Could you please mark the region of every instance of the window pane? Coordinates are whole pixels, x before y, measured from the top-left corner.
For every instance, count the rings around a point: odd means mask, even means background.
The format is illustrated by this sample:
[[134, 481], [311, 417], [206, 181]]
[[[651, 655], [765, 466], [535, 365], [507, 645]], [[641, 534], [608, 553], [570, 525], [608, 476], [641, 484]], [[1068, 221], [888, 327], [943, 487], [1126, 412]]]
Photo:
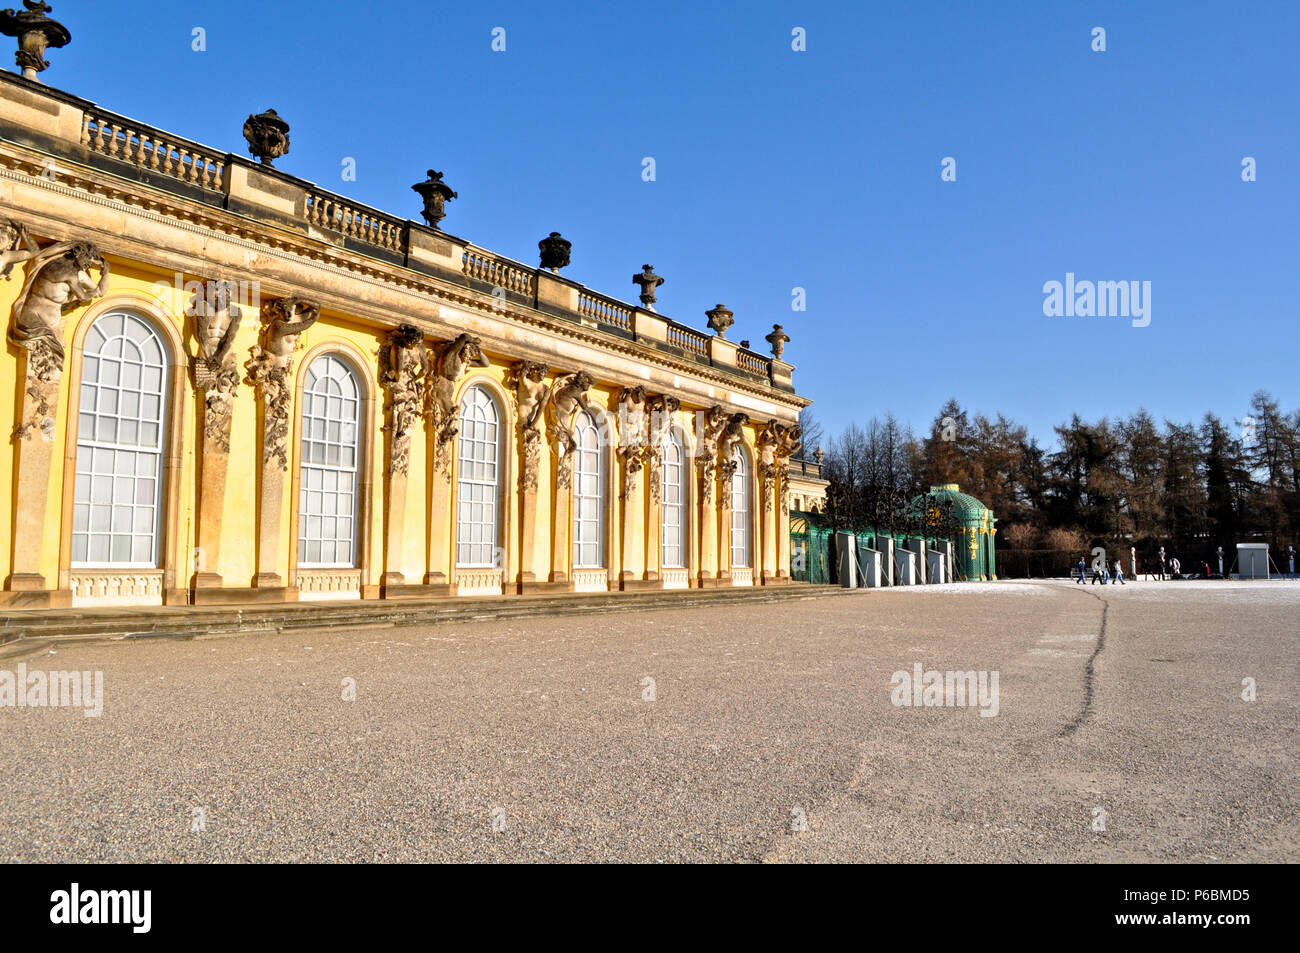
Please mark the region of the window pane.
[[490, 567], [494, 565], [498, 529], [497, 518], [498, 489], [497, 480], [498, 445], [496, 437], [497, 405], [482, 387], [470, 387], [462, 400], [460, 413], [457, 464], [457, 564], [464, 566]]
[[357, 443], [359, 431], [359, 403], [329, 395], [359, 392], [359, 384], [349, 364], [337, 355], [325, 354], [313, 361], [304, 378], [300, 487], [299, 524], [299, 563], [305, 566], [350, 567], [354, 565], [355, 497], [350, 493], [340, 493], [339, 488], [352, 488], [357, 476]]

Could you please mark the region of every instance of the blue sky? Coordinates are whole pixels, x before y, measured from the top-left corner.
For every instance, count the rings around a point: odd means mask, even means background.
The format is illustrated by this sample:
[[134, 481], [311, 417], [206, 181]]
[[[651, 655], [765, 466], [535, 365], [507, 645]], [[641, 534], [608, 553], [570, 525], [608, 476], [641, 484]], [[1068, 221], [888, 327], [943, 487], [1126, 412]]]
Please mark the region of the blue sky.
[[[409, 188], [432, 166], [458, 191], [443, 228], [494, 251], [535, 264], [537, 239], [556, 229], [575, 243], [568, 276], [626, 300], [636, 300], [630, 276], [648, 261], [665, 277], [658, 310], [697, 328], [717, 301], [737, 312], [732, 339], [749, 338], [761, 349], [774, 321], [786, 326], [796, 383], [829, 430], [888, 411], [922, 431], [949, 395], [973, 411], [1008, 413], [1048, 443], [1054, 426], [1076, 411], [1088, 419], [1146, 408], [1159, 418], [1242, 417], [1254, 390], [1270, 389], [1288, 409], [1300, 405], [1300, 310], [1296, 288], [1300, 219], [1300, 5], [1288, 2], [748, 3], [267, 3], [239, 0], [207, 5], [59, 0], [53, 14], [73, 30], [72, 46], [52, 52], [44, 81], [151, 124], [242, 155], [245, 116], [272, 106], [292, 124], [292, 152], [276, 166], [385, 210], [418, 219], [419, 199]], [[1070, 272], [1080, 279], [1151, 281], [1151, 325], [1135, 329], [1126, 318], [1044, 317], [1042, 285]], [[957, 181], [941, 182], [941, 159], [957, 159]], [[1244, 156], [1256, 158], [1258, 181], [1241, 181]], [[791, 310], [793, 288], [806, 288], [807, 311]], [[341, 181], [344, 157], [356, 159], [357, 181]], [[206, 30], [206, 53], [191, 50], [193, 28]], [[491, 51], [493, 28], [505, 28], [506, 52]], [[656, 181], [642, 181], [642, 158], [655, 158]], [[793, 28], [806, 30], [806, 52], [791, 50]], [[1096, 26], [1106, 29], [1106, 52], [1091, 50]]]

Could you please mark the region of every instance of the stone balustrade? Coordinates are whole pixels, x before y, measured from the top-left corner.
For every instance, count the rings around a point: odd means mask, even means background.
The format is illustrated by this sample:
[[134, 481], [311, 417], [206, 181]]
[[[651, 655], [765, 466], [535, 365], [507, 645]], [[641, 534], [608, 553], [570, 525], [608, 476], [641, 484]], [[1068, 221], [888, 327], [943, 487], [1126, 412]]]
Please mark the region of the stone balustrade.
[[734, 344], [581, 286], [567, 278], [492, 253], [424, 225], [356, 203], [276, 169], [265, 167], [242, 155], [221, 152], [101, 109], [92, 103], [0, 71], [0, 120], [30, 128], [38, 123], [51, 131], [36, 146], [74, 162], [88, 163], [109, 171], [118, 162], [135, 169], [137, 176], [156, 188], [168, 189], [173, 181], [187, 187], [179, 192], [194, 197], [196, 188], [205, 201], [247, 214], [264, 214], [291, 227], [295, 221], [307, 233], [365, 255], [372, 248], [377, 258], [443, 274], [458, 258], [464, 278], [487, 283], [528, 299], [544, 311], [628, 334], [649, 347], [669, 346], [710, 367], [762, 378], [777, 388], [793, 390], [789, 364], [737, 348]]
[[313, 190], [307, 193], [304, 205], [304, 216], [308, 223], [319, 228], [327, 228], [341, 233], [347, 238], [400, 254], [405, 252], [406, 222], [360, 205], [352, 204], [331, 193]]
[[490, 283], [497, 287], [523, 295], [534, 295], [536, 290], [535, 277], [536, 271], [513, 261], [501, 258], [481, 249], [467, 247], [463, 256], [464, 274], [468, 277]]
[[667, 339], [668, 343], [688, 353], [707, 357], [709, 352], [709, 335], [703, 333], [679, 324], [669, 321], [667, 325]]
[[580, 291], [578, 298], [578, 314], [624, 330], [631, 330], [632, 308], [616, 300], [588, 291]]
[[224, 191], [226, 156], [109, 113], [85, 110], [82, 122], [81, 145], [92, 153], [115, 159], [219, 193]]

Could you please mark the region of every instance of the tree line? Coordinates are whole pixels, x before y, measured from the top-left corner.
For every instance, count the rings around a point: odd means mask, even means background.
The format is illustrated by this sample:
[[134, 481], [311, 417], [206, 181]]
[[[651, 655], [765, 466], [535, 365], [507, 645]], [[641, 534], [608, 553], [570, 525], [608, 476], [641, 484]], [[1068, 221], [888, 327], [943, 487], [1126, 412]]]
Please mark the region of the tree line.
[[946, 401], [922, 437], [890, 415], [860, 425], [855, 422], [828, 438], [811, 413], [805, 412], [803, 445], [808, 455], [819, 446], [826, 450], [823, 474], [830, 482], [825, 515], [835, 529], [868, 526], [883, 494], [911, 498], [936, 485], [953, 483], [991, 508], [998, 521], [998, 559], [1013, 575], [1062, 574], [1079, 557], [1102, 545], [1112, 557], [1137, 549], [1141, 569], [1162, 548], [1198, 569], [1221, 545], [1230, 560], [1236, 542], [1269, 542], [1275, 553], [1300, 544], [1300, 410], [1284, 411], [1270, 394], [1260, 391], [1240, 419], [1225, 420], [1209, 412], [1198, 422], [1158, 421], [1141, 409], [1129, 416], [1086, 421], [1077, 414], [1054, 428], [1055, 444], [1047, 448], [1006, 415], [969, 414], [954, 398]]

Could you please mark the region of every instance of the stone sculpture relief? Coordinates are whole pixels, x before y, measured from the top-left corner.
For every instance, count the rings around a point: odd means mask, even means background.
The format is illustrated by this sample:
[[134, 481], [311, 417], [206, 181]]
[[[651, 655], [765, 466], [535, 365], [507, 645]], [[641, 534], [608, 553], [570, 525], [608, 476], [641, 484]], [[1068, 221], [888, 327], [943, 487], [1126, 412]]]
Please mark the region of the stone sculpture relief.
[[480, 338], [466, 333], [436, 348], [432, 366], [433, 371], [429, 394], [430, 398], [429, 413], [435, 432], [435, 469], [444, 473], [450, 473], [450, 446], [458, 431], [458, 416], [455, 401], [455, 385], [471, 366], [487, 367], [490, 361], [482, 354]]
[[262, 327], [258, 343], [252, 347], [250, 359], [246, 364], [248, 382], [256, 388], [264, 406], [264, 438], [263, 451], [264, 465], [269, 465], [274, 458], [282, 471], [287, 470], [290, 409], [292, 399], [289, 375], [292, 369], [292, 357], [300, 335], [319, 319], [319, 306], [297, 296], [266, 301], [262, 308]]
[[24, 225], [0, 217], [0, 278], [9, 279], [13, 265], [30, 260], [40, 251], [39, 247], [29, 236]]
[[[109, 266], [94, 246], [84, 242], [60, 242], [34, 252], [10, 249], [5, 258], [6, 268], [25, 258], [28, 262], [24, 286], [14, 304], [7, 339], [27, 352], [26, 393], [31, 399], [30, 413], [25, 413], [17, 429], [17, 436], [26, 440], [53, 420], [64, 361], [63, 326], [65, 312], [89, 303], [105, 293], [110, 272]], [[98, 282], [91, 276], [92, 269], [100, 271]], [[14, 231], [22, 232], [18, 226], [10, 226]]]
[[230, 283], [216, 282], [213, 295], [196, 294], [192, 309], [195, 321], [195, 334], [200, 353], [190, 362], [195, 387], [203, 391], [205, 404], [204, 431], [211, 447], [222, 453], [229, 453], [230, 429], [236, 392], [241, 379], [233, 347], [242, 316], [239, 306], [232, 302]]
[[422, 331], [410, 325], [401, 325], [388, 335], [379, 352], [380, 379], [388, 394], [390, 418], [384, 429], [391, 434], [390, 471], [402, 476], [408, 472], [409, 464], [411, 430], [417, 420], [421, 418], [425, 405], [430, 362]]
[[549, 368], [546, 364], [532, 361], [524, 361], [512, 370], [509, 383], [513, 387], [516, 397], [516, 419], [523, 443], [523, 454], [524, 466], [521, 475], [521, 486], [528, 491], [536, 491], [538, 484], [538, 469], [542, 444], [542, 433], [541, 424], [550, 390], [545, 381]]
[[556, 442], [557, 470], [556, 482], [558, 487], [567, 488], [571, 485], [572, 467], [572, 454], [575, 447], [575, 438], [573, 430], [574, 418], [578, 410], [590, 411], [585, 394], [596, 383], [591, 375], [584, 371], [558, 377], [555, 381], [546, 404], [547, 434]]

